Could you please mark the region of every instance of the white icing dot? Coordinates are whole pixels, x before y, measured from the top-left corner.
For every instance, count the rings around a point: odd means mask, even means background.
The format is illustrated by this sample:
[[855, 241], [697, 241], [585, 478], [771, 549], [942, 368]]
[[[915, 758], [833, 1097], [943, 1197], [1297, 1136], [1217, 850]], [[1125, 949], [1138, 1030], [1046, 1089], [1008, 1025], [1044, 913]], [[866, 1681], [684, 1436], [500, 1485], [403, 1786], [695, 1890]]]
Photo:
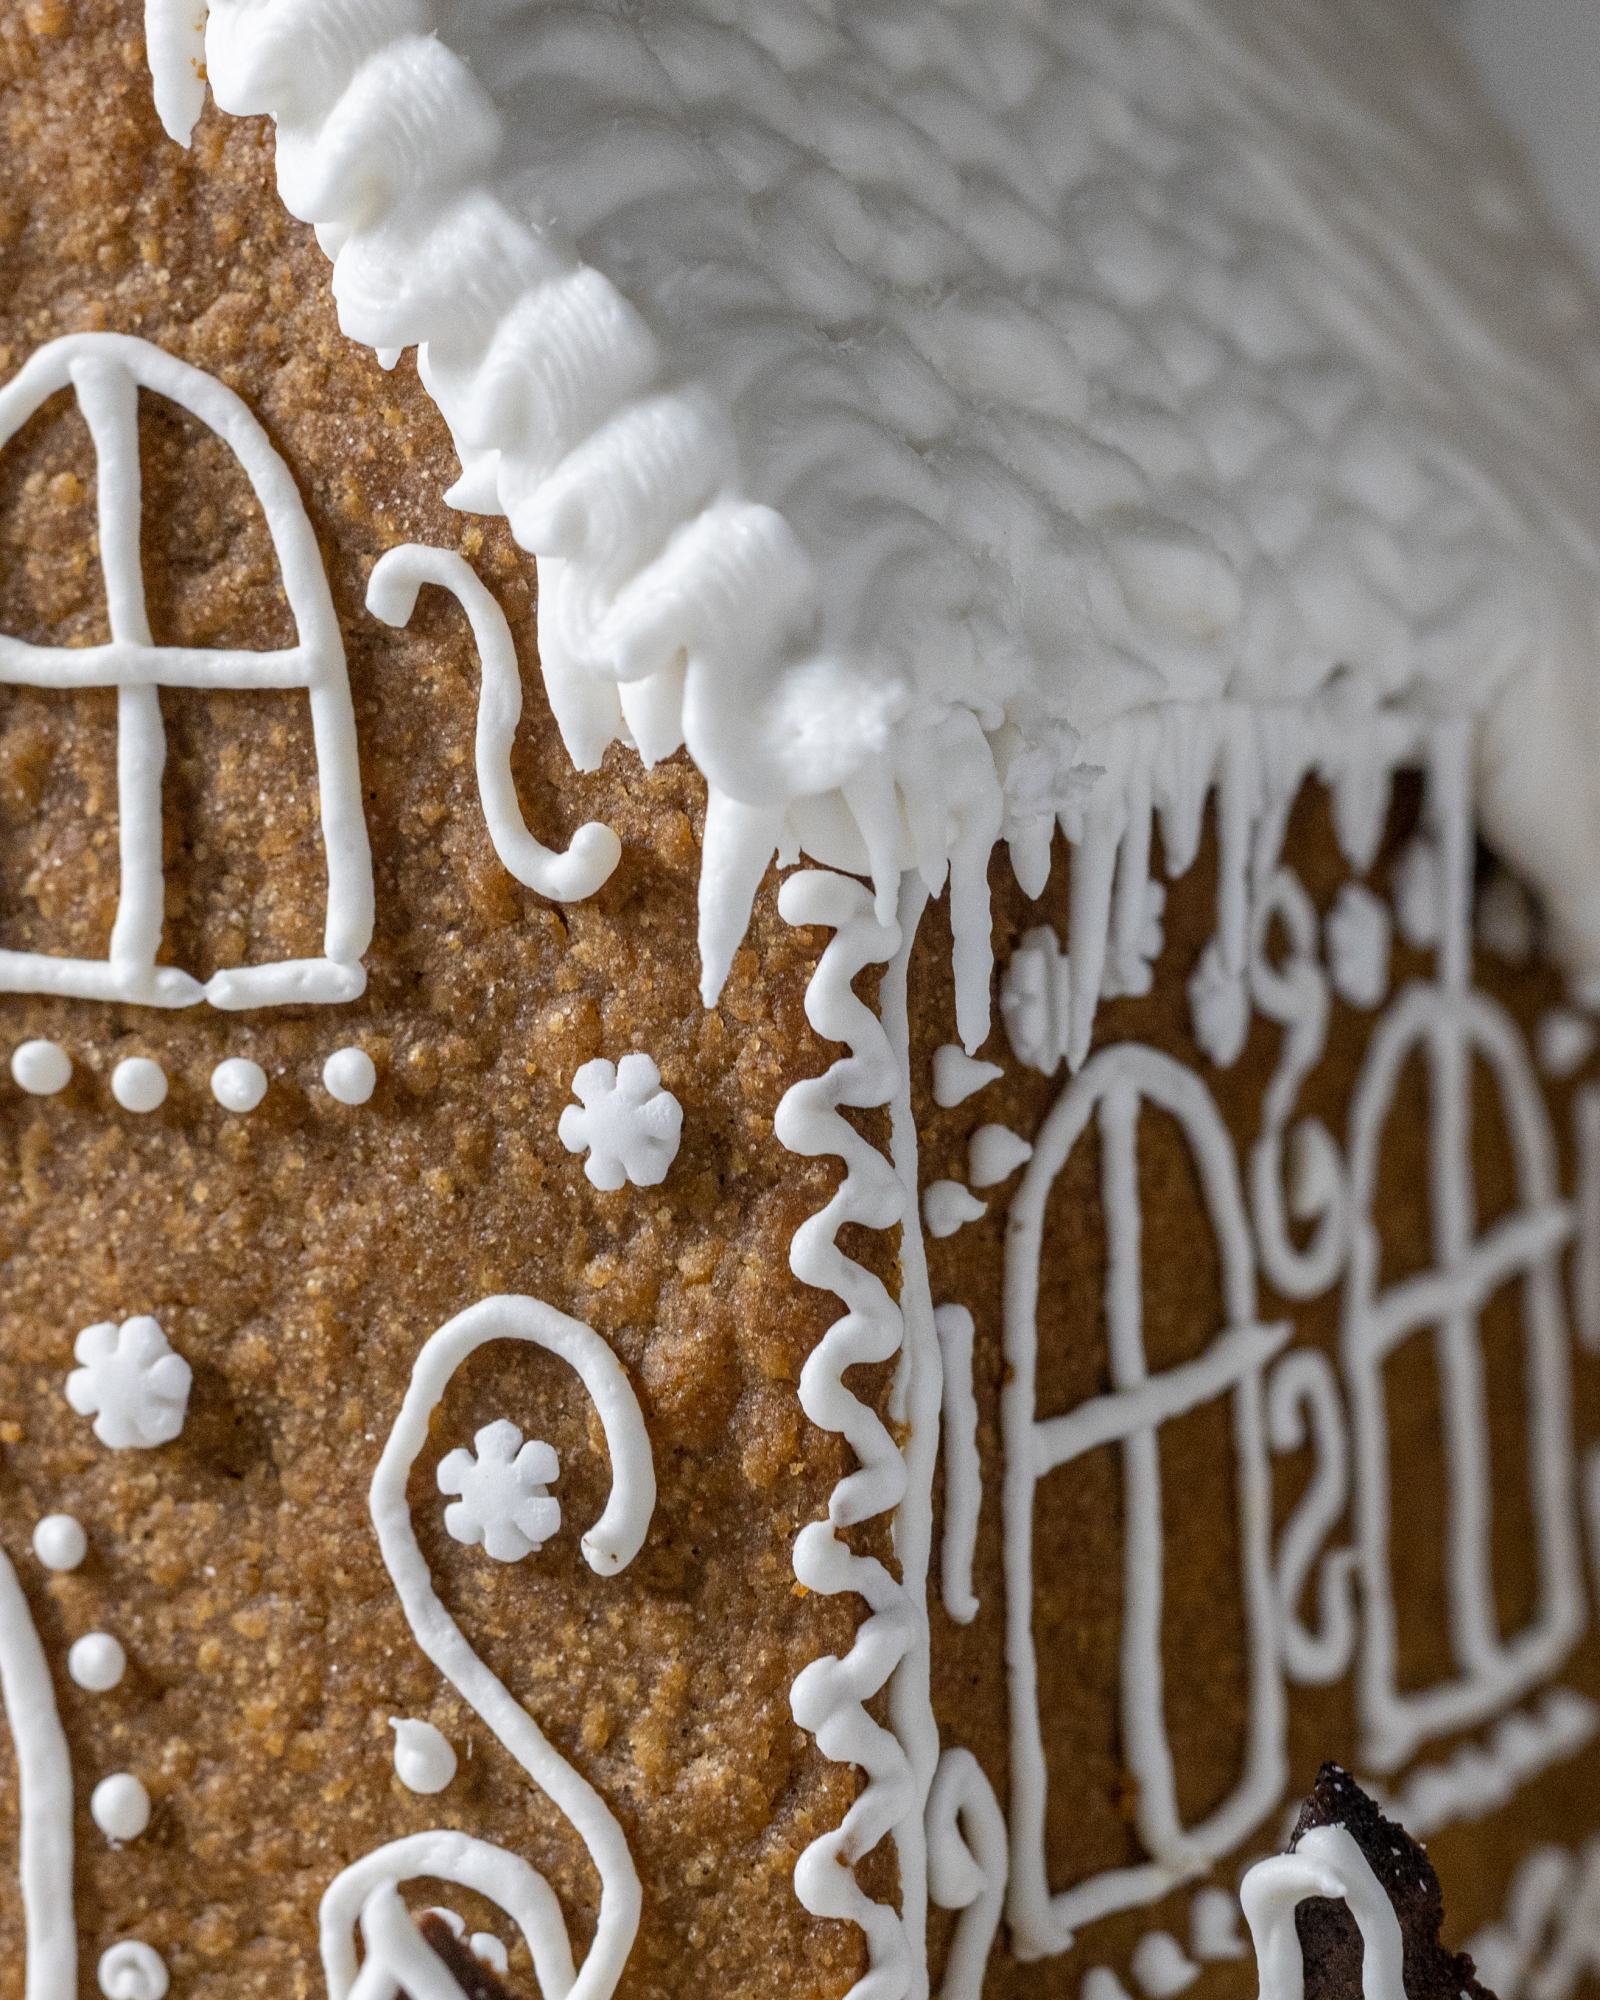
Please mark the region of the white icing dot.
[[955, 1043], [940, 1046], [933, 1055], [933, 1099], [940, 1108], [952, 1109], [1002, 1075], [999, 1065], [971, 1057]]
[[1152, 1931], [1140, 1938], [1132, 1954], [1130, 1969], [1146, 2000], [1173, 2000], [1199, 1978], [1199, 1967], [1189, 1959], [1175, 1938], [1166, 1931]]
[[72, 1063], [65, 1050], [55, 1041], [40, 1038], [27, 1040], [18, 1046], [12, 1054], [10, 1066], [13, 1079], [23, 1091], [36, 1096], [54, 1095], [65, 1088], [72, 1075]]
[[48, 1569], [58, 1572], [74, 1571], [84, 1561], [87, 1551], [87, 1536], [81, 1524], [71, 1515], [59, 1513], [42, 1518], [35, 1527], [32, 1543], [36, 1558]]
[[118, 1063], [113, 1071], [111, 1082], [112, 1093], [118, 1104], [128, 1111], [141, 1114], [153, 1112], [165, 1101], [168, 1091], [167, 1078], [160, 1064], [148, 1057], [128, 1057]]
[[924, 1224], [931, 1236], [942, 1239], [951, 1236], [967, 1223], [976, 1220], [985, 1213], [986, 1205], [959, 1182], [946, 1179], [933, 1182], [924, 1192], [922, 1205]]
[[252, 1060], [238, 1057], [225, 1059], [214, 1067], [210, 1080], [213, 1096], [223, 1108], [236, 1113], [247, 1113], [259, 1105], [267, 1091], [267, 1077], [261, 1066]]
[[75, 1684], [88, 1691], [106, 1692], [120, 1684], [126, 1669], [125, 1649], [114, 1636], [103, 1632], [94, 1632], [81, 1637], [72, 1644], [68, 1656], [68, 1672]]
[[973, 1186], [984, 1188], [995, 1187], [1031, 1158], [1033, 1149], [1030, 1143], [1002, 1124], [988, 1123], [975, 1130], [969, 1143], [969, 1176]]
[[91, 1816], [99, 1830], [112, 1841], [128, 1841], [138, 1838], [148, 1827], [151, 1811], [149, 1795], [143, 1783], [131, 1773], [119, 1772], [104, 1778], [94, 1789], [90, 1803]]
[[163, 1960], [149, 1945], [137, 1940], [123, 1940], [113, 1945], [102, 1955], [97, 1968], [98, 1983], [105, 2000], [163, 2000], [169, 1990], [170, 1978]]
[[339, 1103], [352, 1106], [364, 1105], [372, 1096], [376, 1081], [376, 1070], [372, 1057], [364, 1050], [353, 1045], [334, 1050], [324, 1065], [322, 1077], [326, 1090]]
[[454, 1749], [440, 1731], [430, 1722], [392, 1717], [390, 1725], [395, 1732], [394, 1760], [396, 1772], [402, 1783], [413, 1792], [429, 1796], [438, 1793], [448, 1786], [456, 1774], [457, 1758]]

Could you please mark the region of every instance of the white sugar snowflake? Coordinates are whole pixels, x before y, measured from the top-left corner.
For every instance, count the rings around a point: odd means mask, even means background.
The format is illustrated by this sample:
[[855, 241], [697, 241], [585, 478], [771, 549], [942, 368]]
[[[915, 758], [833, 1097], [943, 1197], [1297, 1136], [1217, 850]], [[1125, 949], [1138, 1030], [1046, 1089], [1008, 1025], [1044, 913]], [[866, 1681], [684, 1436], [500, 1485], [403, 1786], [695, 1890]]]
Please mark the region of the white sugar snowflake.
[[545, 1490], [560, 1472], [557, 1454], [546, 1441], [525, 1441], [515, 1423], [502, 1418], [478, 1430], [474, 1440], [475, 1452], [462, 1446], [450, 1451], [437, 1467], [437, 1484], [443, 1494], [461, 1496], [445, 1509], [444, 1522], [451, 1537], [465, 1545], [479, 1545], [496, 1561], [512, 1563], [537, 1550], [559, 1530], [561, 1516], [560, 1503]]
[[93, 1324], [78, 1335], [73, 1351], [80, 1366], [69, 1374], [65, 1391], [71, 1407], [81, 1415], [94, 1417], [95, 1436], [110, 1448], [153, 1448], [177, 1438], [184, 1425], [192, 1379], [190, 1364], [174, 1351], [156, 1318], [139, 1315], [119, 1324], [110, 1321]]
[[584, 1173], [595, 1187], [608, 1191], [619, 1189], [627, 1182], [643, 1187], [657, 1186], [665, 1177], [681, 1143], [682, 1108], [677, 1099], [663, 1087], [657, 1066], [650, 1056], [635, 1051], [616, 1065], [603, 1058], [588, 1061], [576, 1072], [571, 1089], [579, 1102], [565, 1107], [557, 1129], [563, 1145], [572, 1153], [588, 1152]]

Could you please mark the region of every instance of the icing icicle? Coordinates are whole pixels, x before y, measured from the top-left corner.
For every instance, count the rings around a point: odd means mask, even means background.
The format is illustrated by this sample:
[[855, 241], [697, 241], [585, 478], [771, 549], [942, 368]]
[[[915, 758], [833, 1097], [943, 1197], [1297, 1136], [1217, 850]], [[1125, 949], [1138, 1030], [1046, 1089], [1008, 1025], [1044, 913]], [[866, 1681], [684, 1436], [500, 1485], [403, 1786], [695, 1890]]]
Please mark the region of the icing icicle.
[[878, 1015], [851, 990], [860, 971], [890, 962], [900, 943], [900, 925], [877, 920], [868, 891], [846, 878], [809, 870], [784, 881], [778, 906], [786, 923], [834, 929], [806, 993], [806, 1017], [817, 1034], [848, 1049], [822, 1076], [792, 1085], [779, 1105], [774, 1129], [781, 1144], [800, 1157], [837, 1157], [844, 1175], [829, 1203], [798, 1230], [790, 1250], [791, 1269], [804, 1283], [835, 1294], [845, 1309], [808, 1358], [799, 1381], [802, 1406], [813, 1424], [847, 1438], [859, 1463], [830, 1496], [827, 1520], [807, 1525], [796, 1540], [793, 1568], [800, 1583], [822, 1594], [856, 1593], [869, 1610], [847, 1655], [822, 1657], [803, 1668], [791, 1691], [792, 1712], [830, 1760], [859, 1766], [867, 1782], [839, 1825], [809, 1845], [796, 1866], [799, 1900], [814, 1915], [852, 1920], [867, 1934], [870, 1970], [852, 1990], [853, 2000], [897, 2000], [910, 1989], [912, 1947], [895, 1906], [870, 1898], [854, 1879], [853, 1867], [906, 1817], [915, 1800], [908, 1754], [895, 1734], [874, 1720], [865, 1705], [884, 1689], [915, 1639], [915, 1615], [903, 1587], [879, 1559], [853, 1553], [840, 1531], [895, 1510], [904, 1494], [907, 1468], [897, 1444], [877, 1414], [848, 1388], [843, 1377], [856, 1364], [891, 1361], [902, 1347], [902, 1310], [878, 1277], [842, 1252], [836, 1238], [845, 1225], [890, 1231], [906, 1220], [906, 1193], [892, 1163], [853, 1128], [843, 1111], [888, 1105], [898, 1089], [898, 1064]]

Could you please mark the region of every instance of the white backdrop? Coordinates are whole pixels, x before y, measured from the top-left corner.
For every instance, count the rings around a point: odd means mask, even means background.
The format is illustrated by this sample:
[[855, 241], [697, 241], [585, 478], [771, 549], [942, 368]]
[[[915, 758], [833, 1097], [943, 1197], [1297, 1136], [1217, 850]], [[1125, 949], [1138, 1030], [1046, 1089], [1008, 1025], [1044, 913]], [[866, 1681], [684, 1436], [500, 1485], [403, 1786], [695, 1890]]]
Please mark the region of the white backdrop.
[[1453, 8], [1493, 97], [1529, 151], [1560, 217], [1600, 273], [1600, 0], [1456, 0]]

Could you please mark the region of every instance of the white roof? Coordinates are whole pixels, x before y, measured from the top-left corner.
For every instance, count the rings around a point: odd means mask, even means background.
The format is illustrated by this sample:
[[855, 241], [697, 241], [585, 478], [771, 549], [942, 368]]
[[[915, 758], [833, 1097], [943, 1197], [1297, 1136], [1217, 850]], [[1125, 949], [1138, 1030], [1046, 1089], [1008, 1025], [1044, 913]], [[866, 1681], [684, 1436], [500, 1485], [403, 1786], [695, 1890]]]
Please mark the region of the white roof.
[[[1514, 675], [1544, 681], [1492, 758], [1489, 811], [1547, 888], [1579, 956], [1600, 967], [1600, 922], [1576, 884], [1600, 842], [1599, 759], [1574, 756], [1572, 717], [1590, 701], [1600, 574], [1600, 314], [1430, 8], [1381, 0], [595, 0], [212, 0], [205, 55], [220, 104], [276, 118], [283, 198], [322, 233], [345, 329], [383, 351], [413, 344], [462, 455], [461, 505], [502, 511], [540, 562], [540, 657], [569, 749], [586, 766], [620, 736], [654, 759], [686, 742], [712, 789], [702, 941], [714, 990], [774, 846], [872, 870], [889, 895], [903, 865], [965, 873], [970, 927], [982, 931], [981, 868], [1002, 836], [1031, 886], [1057, 810], [1072, 806], [1080, 736], [1150, 704], [1200, 700], [1410, 702], [1488, 712]], [[199, 103], [182, 31], [193, 0], [150, 0], [152, 57], [164, 116], [182, 131]], [[1534, 709], [1552, 742], [1532, 762], [1569, 759], [1560, 815], [1515, 779]], [[987, 946], [972, 939], [963, 1029], [977, 1028]]]

